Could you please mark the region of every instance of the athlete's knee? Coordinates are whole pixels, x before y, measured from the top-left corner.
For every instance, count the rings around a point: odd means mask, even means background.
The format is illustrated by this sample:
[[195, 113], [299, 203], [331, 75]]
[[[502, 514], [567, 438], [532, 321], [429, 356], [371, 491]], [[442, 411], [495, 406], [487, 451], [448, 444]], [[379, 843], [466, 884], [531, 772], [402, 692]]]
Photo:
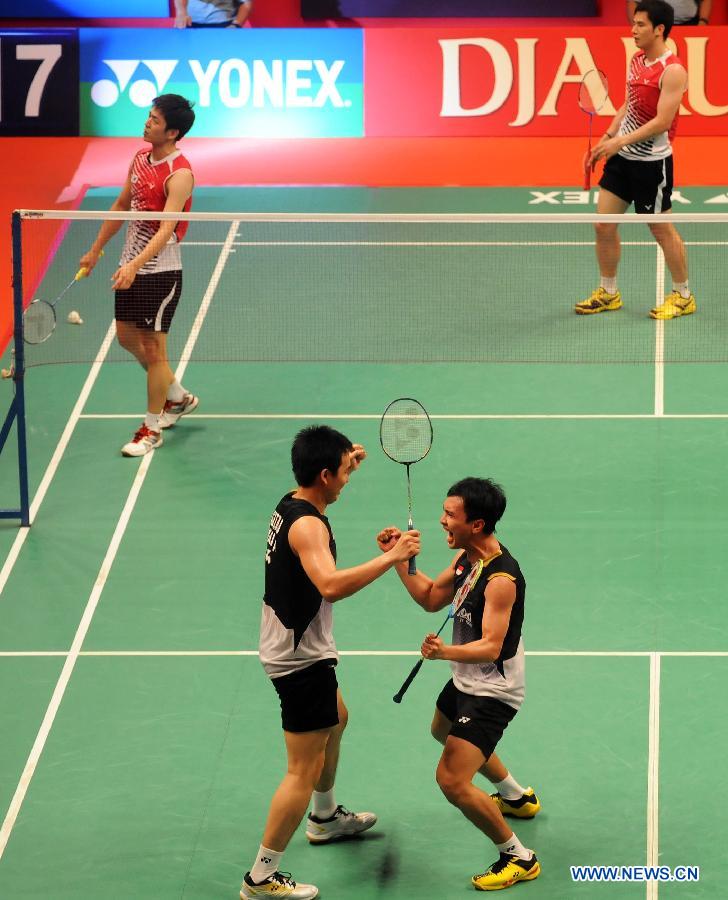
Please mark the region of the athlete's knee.
[[320, 778], [324, 767], [325, 759], [325, 752], [322, 750], [309, 756], [299, 757], [294, 761], [289, 761], [288, 768], [288, 774], [293, 777], [299, 780], [303, 785], [308, 786], [313, 790]]
[[440, 789], [448, 801], [452, 804], [456, 806], [460, 805], [468, 786], [468, 782], [460, 775], [445, 764], [441, 759], [436, 771], [436, 780]]
[[607, 241], [615, 239], [617, 232], [617, 225], [613, 223], [597, 222], [594, 226], [597, 240], [602, 241]]

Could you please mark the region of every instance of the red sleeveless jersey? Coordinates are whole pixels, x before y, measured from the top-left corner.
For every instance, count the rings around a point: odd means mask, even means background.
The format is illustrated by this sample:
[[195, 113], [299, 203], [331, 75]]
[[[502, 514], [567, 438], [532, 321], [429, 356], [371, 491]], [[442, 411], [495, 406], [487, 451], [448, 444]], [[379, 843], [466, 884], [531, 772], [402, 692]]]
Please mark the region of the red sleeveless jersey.
[[[134, 156], [130, 169], [132, 211], [163, 211], [167, 200], [166, 183], [174, 173], [185, 169], [191, 171], [189, 162], [178, 149], [160, 161], [152, 161], [149, 149], [142, 149]], [[187, 231], [189, 223], [184, 221], [177, 223], [170, 241], [157, 256], [148, 262], [139, 270], [140, 274], [181, 269], [181, 260], [178, 246]], [[160, 221], [130, 221], [121, 260], [122, 264], [131, 260], [143, 250], [160, 227]], [[184, 206], [184, 212], [191, 210], [192, 200], [190, 196]]]
[[[627, 109], [619, 131], [620, 135], [628, 135], [655, 117], [661, 90], [662, 78], [667, 67], [671, 65], [679, 65], [684, 67], [680, 59], [670, 50], [654, 61], [646, 61], [644, 51], [638, 51], [631, 60], [627, 84]], [[671, 141], [676, 131], [678, 118], [677, 113], [668, 129], [643, 141], [625, 146], [618, 154], [629, 159], [647, 161], [663, 159], [672, 154]]]

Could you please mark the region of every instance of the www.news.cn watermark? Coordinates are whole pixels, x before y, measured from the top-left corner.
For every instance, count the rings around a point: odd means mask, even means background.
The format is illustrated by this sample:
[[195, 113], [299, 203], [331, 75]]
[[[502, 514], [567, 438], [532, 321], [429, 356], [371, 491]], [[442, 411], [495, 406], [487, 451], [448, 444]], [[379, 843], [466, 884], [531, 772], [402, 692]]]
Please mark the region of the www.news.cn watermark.
[[607, 866], [570, 866], [571, 879], [575, 882], [696, 882], [700, 880], [700, 870], [698, 866], [677, 866], [673, 868], [668, 866]]

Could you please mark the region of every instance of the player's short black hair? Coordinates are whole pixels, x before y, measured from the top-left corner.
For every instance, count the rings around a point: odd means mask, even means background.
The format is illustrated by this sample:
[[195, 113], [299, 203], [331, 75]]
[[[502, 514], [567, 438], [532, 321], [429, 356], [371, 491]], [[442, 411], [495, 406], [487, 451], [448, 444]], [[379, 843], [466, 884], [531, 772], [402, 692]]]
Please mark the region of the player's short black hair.
[[195, 120], [195, 114], [192, 108], [192, 103], [181, 95], [173, 94], [163, 94], [153, 99], [152, 106], [160, 111], [164, 117], [167, 129], [178, 130], [177, 141], [185, 136], [192, 126]]
[[313, 425], [305, 428], [298, 432], [292, 445], [291, 456], [292, 469], [297, 484], [302, 487], [310, 487], [321, 472], [326, 469], [335, 474], [340, 466], [344, 452], [353, 450], [353, 445], [345, 435], [326, 425]]
[[660, 25], [664, 26], [663, 38], [667, 40], [674, 23], [674, 10], [671, 4], [663, 0], [640, 0], [635, 9], [635, 13], [640, 12], [645, 12], [654, 29]]
[[494, 533], [496, 524], [504, 514], [506, 507], [506, 498], [503, 488], [492, 480], [474, 477], [466, 477], [452, 485], [447, 492], [448, 497], [458, 497], [462, 498], [467, 522], [482, 518], [485, 523], [484, 534]]

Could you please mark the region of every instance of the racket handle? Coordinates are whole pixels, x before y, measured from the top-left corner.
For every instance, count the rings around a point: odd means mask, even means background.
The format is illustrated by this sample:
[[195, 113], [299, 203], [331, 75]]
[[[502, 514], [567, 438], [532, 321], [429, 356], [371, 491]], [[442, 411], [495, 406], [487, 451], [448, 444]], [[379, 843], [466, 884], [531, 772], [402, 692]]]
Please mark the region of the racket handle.
[[[75, 281], [78, 281], [87, 276], [89, 271], [86, 266], [82, 266], [77, 272], [75, 276]], [[99, 256], [104, 256], [104, 251], [103, 249], [99, 252]]]
[[409, 558], [408, 567], [408, 575], [411, 576], [415, 575], [417, 573], [416, 562], [416, 557]]
[[393, 700], [397, 704], [401, 703], [404, 695], [417, 675], [423, 663], [424, 659], [420, 658], [411, 671], [402, 685], [399, 691], [394, 695]]

